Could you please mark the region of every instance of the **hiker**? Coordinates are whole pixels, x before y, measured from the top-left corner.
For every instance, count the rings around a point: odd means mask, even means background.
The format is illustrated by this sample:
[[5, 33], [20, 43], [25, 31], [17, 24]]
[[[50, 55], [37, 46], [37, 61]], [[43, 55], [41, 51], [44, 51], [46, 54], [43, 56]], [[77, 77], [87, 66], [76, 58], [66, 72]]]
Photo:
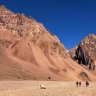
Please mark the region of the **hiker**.
[[81, 80], [79, 83], [79, 88], [81, 85]]
[[78, 88], [78, 82], [77, 80], [76, 85]]
[[89, 82], [87, 80], [86, 82], [86, 87], [90, 86], [89, 85]]

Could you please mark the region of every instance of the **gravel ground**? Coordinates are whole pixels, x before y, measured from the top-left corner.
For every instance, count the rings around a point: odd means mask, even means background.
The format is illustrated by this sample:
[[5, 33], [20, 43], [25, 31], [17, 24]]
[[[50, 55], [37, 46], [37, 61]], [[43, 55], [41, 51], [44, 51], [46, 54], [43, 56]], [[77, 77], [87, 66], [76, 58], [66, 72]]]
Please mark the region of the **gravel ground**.
[[[90, 83], [89, 87], [87, 87], [85, 86], [85, 82], [82, 82], [82, 83], [81, 87], [76, 87], [76, 86], [75, 82], [71, 82], [55, 81], [0, 81], [0, 96], [96, 96], [95, 93], [96, 95], [96, 82], [90, 82]], [[46, 87], [46, 89], [40, 89], [40, 85], [45, 85]]]

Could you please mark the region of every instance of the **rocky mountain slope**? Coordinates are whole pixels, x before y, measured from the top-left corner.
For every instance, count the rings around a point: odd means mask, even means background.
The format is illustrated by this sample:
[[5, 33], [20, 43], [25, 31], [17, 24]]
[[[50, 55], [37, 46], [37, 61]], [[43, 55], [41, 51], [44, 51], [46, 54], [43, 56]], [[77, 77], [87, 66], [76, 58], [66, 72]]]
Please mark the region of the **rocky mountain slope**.
[[86, 70], [80, 66], [70, 58], [64, 46], [55, 35], [49, 32], [43, 25], [44, 24], [39, 23], [34, 19], [32, 17], [28, 17], [23, 14], [19, 14], [19, 13], [16, 14], [7, 9], [5, 6], [0, 6], [0, 79], [3, 80], [24, 80], [28, 79], [37, 80], [85, 80], [96, 81], [96, 77]]
[[95, 70], [96, 55], [96, 34], [90, 34], [82, 40], [78, 45], [79, 46], [75, 47], [69, 51], [69, 53], [71, 57], [72, 58], [78, 62], [79, 64], [83, 64], [89, 67], [90, 70]]

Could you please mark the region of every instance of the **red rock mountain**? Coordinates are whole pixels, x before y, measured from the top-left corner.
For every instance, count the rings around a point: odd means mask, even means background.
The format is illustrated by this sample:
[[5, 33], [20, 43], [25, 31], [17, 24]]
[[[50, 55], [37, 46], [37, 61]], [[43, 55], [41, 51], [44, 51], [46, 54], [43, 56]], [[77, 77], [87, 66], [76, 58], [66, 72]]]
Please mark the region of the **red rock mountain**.
[[48, 31], [43, 25], [44, 24], [39, 23], [34, 19], [32, 17], [28, 17], [23, 14], [19, 14], [19, 13], [16, 14], [7, 9], [5, 6], [0, 6], [0, 79], [3, 80], [24, 80], [28, 79], [35, 80], [66, 80], [70, 81], [81, 80], [85, 80], [96, 81], [96, 79], [95, 75], [92, 74], [83, 68], [71, 59], [68, 54], [65, 47], [64, 46], [55, 35]]
[[[73, 60], [77, 61], [77, 63], [82, 64], [88, 66], [88, 68], [86, 69], [91, 70], [95, 70], [96, 60], [96, 34], [90, 34], [82, 40], [76, 47], [72, 48], [69, 52], [70, 55]], [[96, 74], [96, 71], [94, 71], [95, 72]]]

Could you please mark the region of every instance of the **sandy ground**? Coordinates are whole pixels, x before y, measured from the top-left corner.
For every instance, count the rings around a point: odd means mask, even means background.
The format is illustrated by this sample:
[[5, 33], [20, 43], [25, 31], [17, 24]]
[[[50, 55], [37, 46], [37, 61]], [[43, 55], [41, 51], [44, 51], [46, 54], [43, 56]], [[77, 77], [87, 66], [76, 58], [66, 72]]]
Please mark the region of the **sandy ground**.
[[[90, 86], [88, 87], [85, 86], [85, 82], [83, 82], [81, 87], [76, 87], [75, 82], [71, 82], [55, 81], [0, 81], [0, 96], [96, 96], [96, 82], [90, 82]], [[46, 86], [46, 89], [40, 89], [40, 84], [42, 84]]]

